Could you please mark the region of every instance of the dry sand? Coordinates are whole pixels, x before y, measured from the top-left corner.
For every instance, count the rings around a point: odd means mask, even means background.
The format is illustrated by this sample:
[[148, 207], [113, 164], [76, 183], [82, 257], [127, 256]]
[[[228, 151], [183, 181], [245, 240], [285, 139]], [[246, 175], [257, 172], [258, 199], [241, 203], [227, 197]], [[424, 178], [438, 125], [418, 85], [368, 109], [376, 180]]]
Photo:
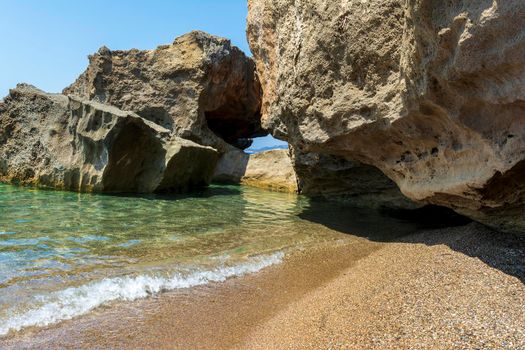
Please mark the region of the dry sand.
[[523, 241], [497, 235], [478, 225], [472, 224], [466, 227], [425, 233], [407, 238], [402, 242], [389, 244], [347, 269], [333, 280], [296, 301], [250, 333], [239, 348], [260, 349], [490, 349], [525, 349], [525, 258]]
[[492, 232], [476, 223], [465, 226], [424, 232], [399, 239], [395, 242], [371, 242], [363, 238], [344, 239], [334, 244], [325, 244], [291, 253], [283, 264], [271, 267], [256, 274], [182, 292], [171, 292], [144, 300], [102, 308], [91, 314], [44, 329], [30, 329], [0, 342], [1, 349], [43, 348], [130, 349], [453, 349], [525, 349], [525, 239]]

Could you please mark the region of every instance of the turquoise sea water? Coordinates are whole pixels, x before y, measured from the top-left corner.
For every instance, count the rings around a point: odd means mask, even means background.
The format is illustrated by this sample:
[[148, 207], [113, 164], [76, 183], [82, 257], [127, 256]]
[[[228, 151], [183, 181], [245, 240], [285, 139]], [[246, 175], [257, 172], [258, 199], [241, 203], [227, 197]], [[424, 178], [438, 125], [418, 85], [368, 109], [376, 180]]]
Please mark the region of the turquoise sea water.
[[188, 196], [115, 196], [30, 189], [0, 184], [0, 336], [28, 326], [40, 326], [54, 323], [86, 313], [99, 306], [117, 300], [132, 300], [165, 290], [195, 286], [257, 271], [267, 266], [280, 262], [286, 249], [308, 243], [341, 238], [337, 233], [309, 220], [302, 219], [301, 214], [311, 206], [309, 200], [297, 195], [271, 192], [247, 187], [225, 186], [214, 186]]

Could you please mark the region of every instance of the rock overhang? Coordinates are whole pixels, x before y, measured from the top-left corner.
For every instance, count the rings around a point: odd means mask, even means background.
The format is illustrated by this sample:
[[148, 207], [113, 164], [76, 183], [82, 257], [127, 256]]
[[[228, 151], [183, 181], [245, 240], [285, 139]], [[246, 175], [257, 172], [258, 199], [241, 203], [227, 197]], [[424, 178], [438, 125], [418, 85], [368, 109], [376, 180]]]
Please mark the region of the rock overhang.
[[[525, 63], [525, 42], [521, 33], [525, 23], [525, 6], [521, 1], [437, 2], [426, 0], [373, 0], [366, 2], [323, 2], [314, 0], [305, 2], [249, 0], [248, 35], [263, 90], [262, 113], [263, 125], [289, 141], [296, 154], [318, 153], [342, 158], [351, 163], [356, 161], [378, 168], [399, 187], [403, 194], [416, 201], [447, 206], [474, 219], [504, 230], [523, 232], [525, 226], [515, 208], [524, 206], [523, 197], [510, 194], [493, 198], [486, 197], [487, 188], [494, 187], [495, 179], [512, 177], [513, 192], [521, 193], [525, 187], [516, 170], [525, 156], [525, 107], [524, 101]], [[303, 171], [303, 182], [313, 179], [319, 164], [298, 164], [303, 157], [296, 157], [296, 169]]]

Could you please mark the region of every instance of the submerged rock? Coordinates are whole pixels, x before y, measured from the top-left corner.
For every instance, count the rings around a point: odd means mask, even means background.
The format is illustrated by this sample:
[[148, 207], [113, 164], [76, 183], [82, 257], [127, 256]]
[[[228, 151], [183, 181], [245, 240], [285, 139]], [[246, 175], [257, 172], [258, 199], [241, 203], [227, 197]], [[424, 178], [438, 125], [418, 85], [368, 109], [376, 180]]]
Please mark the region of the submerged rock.
[[206, 145], [211, 146], [223, 152], [231, 148], [228, 143], [240, 148], [248, 148], [251, 143], [247, 139], [268, 134], [260, 126], [260, 106], [261, 96], [260, 85], [255, 73], [255, 63], [228, 40], [197, 31], [193, 31], [176, 39], [171, 45], [160, 46], [154, 50], [145, 50], [113, 51], [103, 46], [96, 54], [89, 57], [90, 64], [85, 72], [70, 86], [64, 89], [63, 93], [98, 102], [113, 105], [121, 109], [132, 111], [144, 118], [164, 127], [178, 136]]
[[232, 150], [222, 156], [219, 161], [213, 177], [214, 181], [230, 183], [240, 183], [245, 185], [267, 189], [284, 192], [298, 192], [297, 180], [288, 150], [273, 150], [252, 154], [247, 154], [239, 150]]
[[218, 155], [216, 150], [173, 136], [169, 130], [130, 112], [122, 111], [114, 107], [59, 94], [48, 94], [28, 85], [21, 84], [12, 90], [0, 108], [0, 181], [80, 191], [115, 192], [134, 192], [179, 191], [209, 183]]
[[[497, 1], [480, 1], [380, 0], [340, 2], [312, 0], [299, 2], [289, 0], [279, 1], [249, 0], [248, 35], [263, 90], [262, 124], [278, 137], [288, 140], [298, 154], [321, 153], [376, 167], [396, 184], [404, 195], [417, 202], [443, 205], [499, 229], [522, 232], [525, 228], [525, 96], [525, 3], [519, 0]], [[297, 171], [301, 183], [315, 181], [323, 167], [315, 162], [310, 169]], [[341, 191], [348, 185], [342, 182]]]

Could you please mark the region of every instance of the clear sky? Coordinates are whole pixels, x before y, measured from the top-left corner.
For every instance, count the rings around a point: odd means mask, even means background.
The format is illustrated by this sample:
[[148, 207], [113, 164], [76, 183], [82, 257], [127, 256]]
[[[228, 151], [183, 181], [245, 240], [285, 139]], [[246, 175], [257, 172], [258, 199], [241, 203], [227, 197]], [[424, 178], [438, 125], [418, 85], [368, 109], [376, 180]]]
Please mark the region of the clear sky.
[[[232, 43], [249, 53], [245, 32], [247, 9], [247, 0], [114, 0], [0, 0], [0, 45], [2, 51], [0, 55], [0, 96], [6, 96], [9, 89], [21, 82], [29, 83], [47, 92], [59, 92], [75, 80], [88, 64], [87, 55], [95, 52], [104, 45], [111, 49], [152, 49], [159, 45], [170, 43], [178, 36], [195, 29], [201, 30], [231, 39]], [[255, 141], [254, 149], [274, 144], [278, 142], [269, 137]]]

